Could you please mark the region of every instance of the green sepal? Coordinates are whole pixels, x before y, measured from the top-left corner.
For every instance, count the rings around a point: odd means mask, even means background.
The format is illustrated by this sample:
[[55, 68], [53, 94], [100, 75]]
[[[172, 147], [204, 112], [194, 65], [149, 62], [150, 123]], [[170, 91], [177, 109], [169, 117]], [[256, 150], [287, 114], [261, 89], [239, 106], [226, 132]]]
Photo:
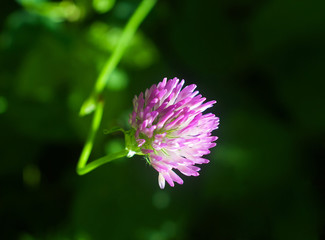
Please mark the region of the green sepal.
[[136, 142], [135, 135], [136, 130], [132, 129], [125, 132], [125, 149], [129, 152], [127, 156], [127, 157], [131, 157], [135, 155], [145, 155], [140, 151], [142, 150], [138, 147], [138, 143]]

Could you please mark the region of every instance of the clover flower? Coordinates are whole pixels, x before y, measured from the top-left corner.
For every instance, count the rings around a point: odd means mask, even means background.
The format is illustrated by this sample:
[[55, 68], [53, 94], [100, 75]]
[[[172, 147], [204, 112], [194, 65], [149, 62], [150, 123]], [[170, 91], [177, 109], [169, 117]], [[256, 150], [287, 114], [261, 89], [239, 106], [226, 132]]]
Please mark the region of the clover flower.
[[183, 88], [184, 80], [181, 81], [177, 78], [169, 79], [165, 78], [157, 86], [155, 85], [145, 91], [145, 95], [141, 92], [139, 96], [135, 96], [133, 102], [134, 110], [130, 116], [129, 122], [135, 131], [135, 137], [136, 143], [141, 152], [146, 155], [147, 160], [158, 173], [158, 182], [161, 189], [165, 188], [165, 181], [173, 187], [175, 181], [179, 184], [183, 184], [183, 180], [173, 170], [177, 170], [181, 173], [187, 176], [198, 176], [200, 168], [194, 165], [210, 162], [202, 156], [210, 153], [209, 149], [215, 146], [216, 136], [211, 136], [211, 132], [219, 127], [219, 118], [212, 113], [202, 114], [206, 109], [212, 107], [216, 101], [211, 101], [204, 103], [206, 99], [195, 90], [196, 84], [189, 85]]

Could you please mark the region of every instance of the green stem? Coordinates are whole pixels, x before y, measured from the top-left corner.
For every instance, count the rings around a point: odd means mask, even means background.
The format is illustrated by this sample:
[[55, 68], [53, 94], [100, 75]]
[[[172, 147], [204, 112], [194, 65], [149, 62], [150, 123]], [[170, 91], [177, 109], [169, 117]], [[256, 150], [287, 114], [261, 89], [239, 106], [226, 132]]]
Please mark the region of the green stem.
[[77, 172], [79, 175], [83, 175], [104, 164], [116, 159], [124, 157], [128, 154], [128, 151], [126, 150], [122, 150], [122, 151], [105, 156], [94, 161], [93, 161], [85, 166], [80, 168], [77, 168]]
[[97, 104], [96, 109], [94, 114], [90, 131], [83, 149], [78, 162], [77, 167], [77, 173], [80, 174], [79, 172], [82, 172], [86, 165], [92, 150], [94, 140], [102, 119], [104, 105], [103, 101], [99, 100]]
[[91, 128], [87, 139], [79, 159], [76, 170], [79, 175], [83, 175], [104, 164], [113, 160], [127, 156], [129, 152], [129, 150], [125, 149], [119, 152], [107, 155], [91, 162], [91, 163], [87, 164], [90, 154], [92, 150], [94, 140], [97, 132], [100, 125], [103, 113], [104, 103], [102, 100], [99, 100], [96, 108], [92, 122]]
[[79, 159], [76, 170], [79, 175], [83, 175], [104, 164], [111, 161], [128, 155], [129, 151], [127, 148], [119, 152], [108, 155], [93, 161], [87, 165], [88, 160], [91, 153], [95, 137], [101, 122], [103, 113], [104, 103], [99, 97], [105, 86], [107, 80], [119, 62], [125, 51], [125, 50], [142, 21], [143, 21], [155, 4], [157, 0], [143, 0], [129, 20], [123, 31], [118, 43], [112, 54], [105, 64], [95, 83], [94, 93], [84, 103], [81, 109], [81, 115], [85, 115], [90, 113], [95, 110], [93, 117], [92, 124], [89, 134]]
[[121, 58], [125, 50], [133, 36], [140, 24], [144, 19], [150, 11], [156, 2], [156, 0], [143, 0], [134, 13], [125, 27], [123, 31], [119, 41], [114, 51], [111, 56], [105, 64], [96, 82], [95, 89], [95, 94], [101, 93], [105, 86], [106, 82], [110, 75], [117, 65]]

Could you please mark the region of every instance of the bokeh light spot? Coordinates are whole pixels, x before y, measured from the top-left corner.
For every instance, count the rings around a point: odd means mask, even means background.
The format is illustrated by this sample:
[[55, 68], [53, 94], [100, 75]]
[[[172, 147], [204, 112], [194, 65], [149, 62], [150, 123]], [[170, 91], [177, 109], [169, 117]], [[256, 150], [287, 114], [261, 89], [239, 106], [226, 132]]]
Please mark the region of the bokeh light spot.
[[155, 232], [151, 233], [151, 234], [149, 238], [149, 240], [166, 240], [166, 238], [164, 234], [160, 232]]
[[123, 140], [117, 139], [115, 140], [110, 140], [105, 146], [106, 155], [107, 154], [109, 154], [114, 153], [120, 151], [124, 149], [124, 144]]
[[162, 209], [167, 208], [170, 202], [170, 198], [168, 194], [164, 191], [159, 191], [154, 194], [152, 199], [153, 205], [159, 209]]
[[6, 98], [5, 98], [1, 96], [0, 97], [0, 114], [6, 112], [8, 105]]
[[25, 233], [24, 233], [19, 236], [19, 240], [34, 240], [37, 238], [35, 238], [29, 234]]
[[125, 89], [127, 87], [129, 80], [127, 74], [123, 71], [119, 70], [115, 70], [112, 74], [110, 78], [108, 79], [107, 84], [107, 88], [111, 90], [118, 91]]
[[115, 2], [115, 0], [93, 0], [93, 8], [99, 13], [104, 13], [109, 11], [114, 6]]
[[174, 237], [176, 235], [177, 227], [175, 222], [171, 221], [167, 221], [163, 223], [162, 227], [162, 231], [168, 235], [170, 237]]
[[39, 169], [36, 165], [27, 165], [23, 170], [23, 181], [25, 185], [32, 188], [36, 188], [39, 186], [41, 178], [41, 173]]
[[74, 239], [79, 240], [92, 240], [92, 239], [89, 234], [88, 234], [85, 232], [79, 232], [75, 237]]

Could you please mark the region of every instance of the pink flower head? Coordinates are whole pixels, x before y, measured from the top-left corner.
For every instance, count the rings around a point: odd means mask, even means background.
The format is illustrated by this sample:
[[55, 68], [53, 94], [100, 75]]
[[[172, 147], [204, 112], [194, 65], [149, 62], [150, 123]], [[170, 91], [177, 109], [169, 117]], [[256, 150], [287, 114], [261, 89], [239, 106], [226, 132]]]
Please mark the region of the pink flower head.
[[215, 146], [216, 136], [211, 136], [211, 132], [218, 128], [219, 118], [212, 113], [202, 114], [206, 109], [212, 107], [216, 101], [203, 102], [207, 99], [200, 95], [195, 91], [196, 85], [194, 84], [182, 88], [184, 84], [184, 80], [180, 81], [176, 78], [168, 80], [165, 78], [157, 86], [155, 85], [145, 91], [145, 95], [141, 92], [139, 96], [135, 96], [133, 102], [134, 110], [130, 117], [129, 121], [131, 125], [135, 130], [135, 138], [139, 148], [143, 154], [147, 155], [148, 161], [159, 173], [158, 180], [160, 188], [164, 189], [166, 180], [172, 188], [175, 181], [179, 184], [183, 184], [183, 180], [174, 172], [174, 168], [186, 176], [198, 176], [200, 168], [194, 165], [210, 162], [202, 156], [210, 153], [209, 149]]

